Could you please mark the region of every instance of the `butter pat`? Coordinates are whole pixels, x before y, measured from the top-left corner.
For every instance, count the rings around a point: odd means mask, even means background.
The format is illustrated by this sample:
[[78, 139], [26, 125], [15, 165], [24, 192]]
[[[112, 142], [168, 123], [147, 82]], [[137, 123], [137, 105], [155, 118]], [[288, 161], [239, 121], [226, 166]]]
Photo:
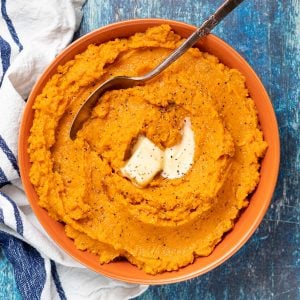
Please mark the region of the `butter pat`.
[[163, 169], [162, 176], [166, 178], [171, 179], [179, 178], [183, 176], [188, 172], [191, 167], [193, 163], [194, 158], [195, 144], [194, 134], [192, 128], [191, 123], [189, 118], [184, 118], [184, 126], [182, 132], [182, 139], [180, 143], [172, 147], [166, 149], [164, 153]]
[[147, 138], [144, 136], [139, 136], [138, 140], [133, 149], [133, 153], [130, 159], [126, 163], [124, 167], [120, 169], [123, 176], [128, 178], [139, 186], [144, 187], [150, 183], [156, 174], [162, 171], [161, 175], [165, 178], [170, 179], [180, 178], [186, 174], [192, 166], [194, 158], [195, 145], [194, 134], [192, 130], [191, 123], [189, 118], [184, 118], [184, 125], [182, 131], [182, 139], [180, 143], [163, 151], [159, 148]]
[[163, 156], [164, 152], [153, 143], [149, 139], [144, 136], [140, 136], [134, 148], [133, 149], [133, 153], [131, 157], [127, 162], [124, 167], [120, 170], [123, 176], [128, 178], [140, 186], [143, 187], [150, 183], [156, 174], [162, 170], [163, 166]]

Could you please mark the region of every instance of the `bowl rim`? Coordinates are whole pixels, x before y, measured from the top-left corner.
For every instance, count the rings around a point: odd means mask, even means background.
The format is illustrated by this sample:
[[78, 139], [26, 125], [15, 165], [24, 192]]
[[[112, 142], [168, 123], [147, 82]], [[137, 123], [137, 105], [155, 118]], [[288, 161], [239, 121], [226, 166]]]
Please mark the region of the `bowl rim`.
[[[274, 131], [274, 151], [273, 163], [274, 161], [273, 171], [270, 181], [268, 193], [264, 196], [265, 200], [251, 225], [234, 245], [216, 260], [204, 267], [185, 274], [180, 275], [178, 271], [167, 272], [170, 276], [164, 278], [160, 278], [160, 274], [152, 276], [152, 278], [134, 278], [118, 274], [102, 268], [96, 268], [83, 261], [70, 250], [65, 248], [62, 244], [61, 240], [56, 236], [54, 230], [40, 214], [38, 210], [37, 205], [30, 196], [32, 192], [33, 187], [29, 180], [29, 176], [24, 167], [29, 161], [27, 150], [28, 142], [25, 135], [28, 131], [28, 116], [32, 110], [32, 106], [35, 99], [34, 95], [44, 87], [43, 84], [40, 88], [40, 83], [52, 72], [54, 63], [59, 61], [79, 45], [87, 41], [95, 35], [103, 34], [104, 32], [111, 31], [129, 24], [140, 25], [141, 23], [145, 24], [149, 27], [161, 24], [168, 24], [172, 26], [184, 27], [188, 30], [195, 30], [196, 26], [191, 25], [184, 22], [159, 18], [147, 18], [143, 19], [133, 19], [112, 23], [94, 30], [86, 34], [73, 42], [57, 55], [42, 73], [34, 85], [31, 91], [24, 109], [19, 130], [18, 149], [18, 160], [20, 168], [20, 174], [26, 195], [35, 215], [44, 229], [54, 242], [64, 251], [81, 264], [94, 271], [102, 275], [127, 282], [132, 283], [156, 285], [174, 283], [184, 281], [206, 273], [217, 267], [236, 253], [248, 240], [253, 234], [261, 222], [271, 202], [278, 176], [280, 159], [280, 144], [278, 126], [275, 113], [270, 99], [261, 81], [258, 76], [249, 64], [237, 51], [224, 41], [211, 33], [208, 38], [216, 41], [224, 47], [231, 51], [236, 57], [250, 72], [259, 85], [264, 97], [268, 100], [270, 119], [273, 123]], [[33, 125], [31, 121], [30, 127]]]

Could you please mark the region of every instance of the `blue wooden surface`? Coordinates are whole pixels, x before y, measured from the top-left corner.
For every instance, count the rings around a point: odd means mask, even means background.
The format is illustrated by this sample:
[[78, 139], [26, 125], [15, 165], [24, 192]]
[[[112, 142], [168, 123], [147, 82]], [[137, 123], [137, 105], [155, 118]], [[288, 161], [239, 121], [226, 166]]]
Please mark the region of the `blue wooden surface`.
[[[299, 197], [300, 193], [299, 182], [299, 93], [300, 17], [299, 13], [300, 5], [299, 1], [284, 1], [246, 0], [241, 7], [225, 20], [214, 32], [238, 50], [250, 63], [261, 78], [272, 99], [276, 112], [280, 129], [282, 148], [282, 160], [279, 180], [271, 206], [259, 229], [246, 245], [235, 256], [215, 270], [205, 275], [186, 282], [177, 284], [151, 287], [140, 299], [245, 299], [300, 299], [299, 210]], [[82, 35], [94, 29], [112, 22], [131, 18], [150, 17], [160, 17], [184, 21], [196, 25], [212, 12], [222, 1], [200, 0], [130, 0], [121, 1], [115, 0], [88, 0], [84, 9], [84, 18], [78, 34]]]
[[0, 299], [11, 300], [21, 300], [21, 296], [19, 292], [18, 291], [14, 278], [13, 269], [12, 267], [0, 248]]
[[[261, 78], [271, 97], [276, 113], [280, 130], [282, 159], [279, 179], [271, 206], [260, 227], [246, 245], [233, 257], [221, 266], [206, 275], [178, 284], [150, 287], [146, 293], [139, 297], [140, 300], [165, 299], [300, 299], [300, 254], [299, 250], [300, 234], [300, 208], [299, 204], [300, 186], [299, 178], [300, 170], [299, 98], [300, 40], [300, 0], [269, 1], [265, 0], [246, 0], [239, 8], [220, 25], [213, 32], [229, 43], [243, 55]], [[123, 19], [156, 17], [174, 19], [197, 25], [219, 5], [222, 1], [198, 0], [88, 0], [84, 7], [84, 17], [76, 38], [98, 27]], [[13, 282], [7, 274], [7, 281], [13, 288]]]
[[[231, 259], [215, 270], [205, 275], [186, 282], [177, 284], [151, 287], [146, 293], [139, 297], [140, 300], [161, 299], [300, 299], [299, 211], [299, 197], [300, 193], [299, 180], [299, 93], [300, 17], [299, 13], [300, 5], [299, 1], [284, 1], [248, 0], [221, 24], [214, 32], [238, 50], [250, 63], [261, 78], [271, 97], [279, 123], [282, 148], [282, 160], [279, 180], [271, 206], [261, 225], [249, 242]], [[144, 17], [160, 17], [184, 21], [196, 25], [200, 23], [222, 1], [200, 0], [138, 0], [134, 1], [100, 0], [89, 0], [86, 4], [84, 10], [84, 17], [79, 33], [81, 35], [103, 25], [120, 20]]]

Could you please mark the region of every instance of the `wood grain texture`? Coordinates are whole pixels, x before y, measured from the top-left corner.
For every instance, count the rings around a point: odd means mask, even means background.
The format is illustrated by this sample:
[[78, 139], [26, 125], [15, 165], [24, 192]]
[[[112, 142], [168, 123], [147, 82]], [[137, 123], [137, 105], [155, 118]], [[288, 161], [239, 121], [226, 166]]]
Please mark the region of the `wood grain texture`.
[[11, 300], [22, 300], [21, 295], [19, 292], [15, 281], [13, 268], [12, 266], [6, 257], [5, 257], [0, 244], [0, 299]]
[[[225, 40], [241, 53], [253, 67], [262, 80], [272, 100], [279, 123], [281, 139], [281, 153], [282, 159], [279, 179], [274, 197], [270, 208], [261, 225], [254, 235], [242, 249], [228, 261], [210, 273], [186, 282], [171, 285], [150, 287], [146, 293], [139, 297], [140, 300], [161, 299], [300, 299], [300, 262], [299, 243], [300, 213], [299, 198], [300, 192], [299, 173], [300, 169], [299, 132], [299, 104], [300, 32], [300, 0], [273, 1], [261, 0], [251, 0], [243, 3], [239, 8], [214, 30], [214, 33]], [[121, 1], [115, 0], [88, 0], [84, 7], [84, 19], [76, 36], [80, 36], [96, 28], [116, 21], [135, 18], [146, 18], [151, 17], [175, 19], [196, 25], [200, 24], [221, 2], [208, 0], [130, 0]]]

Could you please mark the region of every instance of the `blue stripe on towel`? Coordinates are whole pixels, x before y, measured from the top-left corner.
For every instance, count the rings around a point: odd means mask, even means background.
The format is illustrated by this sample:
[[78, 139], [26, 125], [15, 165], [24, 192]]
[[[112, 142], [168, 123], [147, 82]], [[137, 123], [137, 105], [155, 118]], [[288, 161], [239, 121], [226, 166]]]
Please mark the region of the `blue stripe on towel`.
[[0, 46], [1, 60], [3, 73], [0, 79], [0, 87], [2, 84], [2, 82], [5, 74], [10, 64], [11, 50], [9, 43], [0, 36]]
[[57, 271], [55, 262], [52, 260], [50, 260], [51, 266], [51, 272], [56, 288], [57, 291], [59, 295], [61, 300], [67, 300], [66, 296], [61, 284], [58, 273]]
[[0, 244], [6, 257], [10, 262], [14, 270], [16, 284], [20, 292], [22, 299], [39, 300], [41, 299], [41, 295], [45, 285], [46, 279], [46, 273], [44, 260], [36, 249], [24, 242], [15, 237], [4, 232], [0, 231]]
[[14, 211], [14, 213], [16, 221], [16, 228], [17, 232], [21, 235], [23, 235], [23, 225], [20, 213], [15, 202], [2, 192], [0, 190], [0, 195], [10, 202], [13, 207]]
[[4, 223], [4, 217], [2, 208], [0, 208], [0, 223]]
[[12, 165], [19, 175], [20, 177], [19, 169], [16, 158], [13, 153], [8, 146], [5, 141], [0, 134], [0, 147], [2, 150], [4, 152], [11, 163]]
[[0, 186], [1, 188], [3, 183], [3, 185], [8, 182], [8, 180], [4, 172], [0, 166]]
[[5, 182], [1, 182], [1, 179], [0, 182], [0, 189], [5, 186], [9, 184], [11, 184], [10, 181]]
[[6, 6], [6, 0], [1, 0], [1, 11], [3, 18], [4, 19], [6, 23], [11, 36], [14, 41], [18, 47], [20, 52], [21, 50], [22, 52], [23, 47], [20, 41], [13, 24], [7, 13]]

